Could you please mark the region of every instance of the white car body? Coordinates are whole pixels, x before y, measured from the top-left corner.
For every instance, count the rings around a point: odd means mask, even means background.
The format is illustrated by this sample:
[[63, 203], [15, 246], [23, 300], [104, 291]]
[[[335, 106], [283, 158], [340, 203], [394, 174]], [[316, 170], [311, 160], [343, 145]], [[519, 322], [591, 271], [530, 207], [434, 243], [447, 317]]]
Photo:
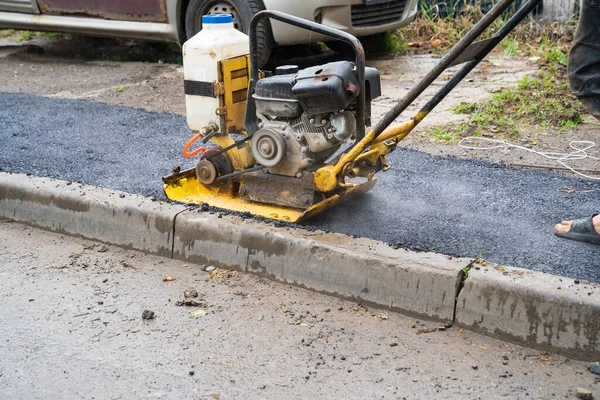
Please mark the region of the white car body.
[[[74, 33], [102, 36], [161, 41], [184, 42], [185, 38], [182, 16], [185, 12], [185, 0], [155, 0], [163, 12], [160, 17], [145, 20], [136, 15], [121, 19], [96, 10], [90, 11], [64, 12], [49, 9], [43, 0], [0, 0], [0, 28], [6, 28]], [[405, 25], [414, 19], [417, 11], [418, 0], [263, 0], [266, 9], [280, 11], [345, 31], [359, 37], [388, 31]], [[275, 43], [279, 45], [301, 44], [325, 40], [326, 37], [272, 20], [272, 30]], [[93, 4], [93, 0], [86, 1]]]
[[[400, 0], [380, 1], [370, 6], [366, 5], [364, 0], [304, 0], [300, 1], [280, 0], [263, 0], [267, 9], [280, 11], [344, 31], [358, 37], [371, 35], [399, 28], [408, 24], [415, 18], [418, 6], [418, 0]], [[278, 21], [271, 21], [275, 43], [282, 45], [299, 44], [322, 41], [327, 37], [309, 31], [287, 25]], [[353, 23], [353, 15], [355, 21], [360, 18], [360, 14], [378, 13], [385, 13], [383, 17], [379, 17], [379, 21], [362, 21], [358, 23]]]

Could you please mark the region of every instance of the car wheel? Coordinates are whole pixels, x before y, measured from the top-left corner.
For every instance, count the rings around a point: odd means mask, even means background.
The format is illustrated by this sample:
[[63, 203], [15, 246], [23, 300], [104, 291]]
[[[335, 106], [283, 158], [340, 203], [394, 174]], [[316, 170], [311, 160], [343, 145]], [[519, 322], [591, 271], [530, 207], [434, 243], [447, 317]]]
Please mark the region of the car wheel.
[[[390, 45], [388, 39], [388, 32], [384, 32], [367, 36], [357, 37], [363, 46], [366, 56], [370, 56], [382, 53], [386, 53], [395, 51], [389, 47]], [[324, 43], [332, 50], [337, 53], [345, 59], [354, 61], [355, 57], [355, 53], [352, 46], [345, 42], [337, 40], [338, 41], [328, 41]]]
[[[231, 14], [235, 28], [247, 34], [251, 19], [256, 13], [265, 9], [262, 0], [191, 0], [187, 8], [185, 16], [185, 21], [186, 35], [188, 39], [195, 35], [202, 28], [202, 16], [212, 14]], [[257, 30], [259, 57], [259, 67], [264, 66], [268, 60], [273, 46], [273, 39], [271, 27], [268, 20], [263, 20], [258, 26]]]
[[346, 60], [355, 61], [355, 52], [352, 46], [347, 43], [342, 41], [337, 40], [335, 41], [329, 41], [325, 42], [326, 46], [333, 51]]

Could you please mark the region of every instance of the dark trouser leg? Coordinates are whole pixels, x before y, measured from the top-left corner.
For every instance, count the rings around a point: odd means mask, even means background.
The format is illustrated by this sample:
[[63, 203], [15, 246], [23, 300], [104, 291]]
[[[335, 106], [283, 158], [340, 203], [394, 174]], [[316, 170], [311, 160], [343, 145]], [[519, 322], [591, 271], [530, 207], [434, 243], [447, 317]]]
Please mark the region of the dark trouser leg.
[[588, 112], [600, 120], [600, 0], [583, 0], [578, 27], [569, 56], [568, 65], [568, 76], [571, 89], [584, 106]]

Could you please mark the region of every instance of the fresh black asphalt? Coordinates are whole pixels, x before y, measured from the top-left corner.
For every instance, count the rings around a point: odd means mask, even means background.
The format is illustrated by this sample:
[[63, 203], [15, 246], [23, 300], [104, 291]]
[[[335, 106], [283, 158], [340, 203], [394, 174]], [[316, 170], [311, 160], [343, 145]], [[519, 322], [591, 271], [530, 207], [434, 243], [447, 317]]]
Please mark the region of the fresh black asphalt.
[[[378, 175], [379, 182], [370, 193], [346, 203], [307, 223], [314, 227], [381, 240], [397, 246], [467, 257], [479, 257], [505, 265], [517, 266], [600, 283], [600, 246], [559, 239], [552, 234], [552, 226], [561, 219], [587, 216], [600, 211], [600, 182], [541, 171], [511, 168], [485, 162], [433, 156], [413, 150], [399, 149], [388, 158], [394, 169]], [[0, 169], [86, 183], [148, 196], [162, 197], [161, 177], [170, 173], [173, 163], [188, 167], [193, 164], [181, 156], [181, 147], [191, 135], [183, 117], [79, 100], [53, 99], [21, 94], [0, 93]], [[587, 193], [564, 193], [565, 188], [596, 191]]]

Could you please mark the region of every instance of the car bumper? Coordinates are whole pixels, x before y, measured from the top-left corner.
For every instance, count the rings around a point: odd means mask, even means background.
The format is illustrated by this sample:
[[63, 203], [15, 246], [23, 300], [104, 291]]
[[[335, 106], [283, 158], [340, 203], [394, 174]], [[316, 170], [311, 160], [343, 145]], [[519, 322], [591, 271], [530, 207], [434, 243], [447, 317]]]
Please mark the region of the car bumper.
[[[300, 1], [280, 0], [264, 0], [265, 8], [288, 13], [312, 21], [347, 32], [358, 37], [371, 35], [396, 29], [410, 23], [416, 16], [418, 4], [418, 0], [391, 0], [386, 4], [382, 4], [370, 6], [365, 6], [363, 0], [304, 0]], [[317, 34], [303, 29], [290, 26], [278, 21], [271, 21], [272, 27], [275, 42], [280, 45], [302, 44], [327, 40], [326, 36]]]

